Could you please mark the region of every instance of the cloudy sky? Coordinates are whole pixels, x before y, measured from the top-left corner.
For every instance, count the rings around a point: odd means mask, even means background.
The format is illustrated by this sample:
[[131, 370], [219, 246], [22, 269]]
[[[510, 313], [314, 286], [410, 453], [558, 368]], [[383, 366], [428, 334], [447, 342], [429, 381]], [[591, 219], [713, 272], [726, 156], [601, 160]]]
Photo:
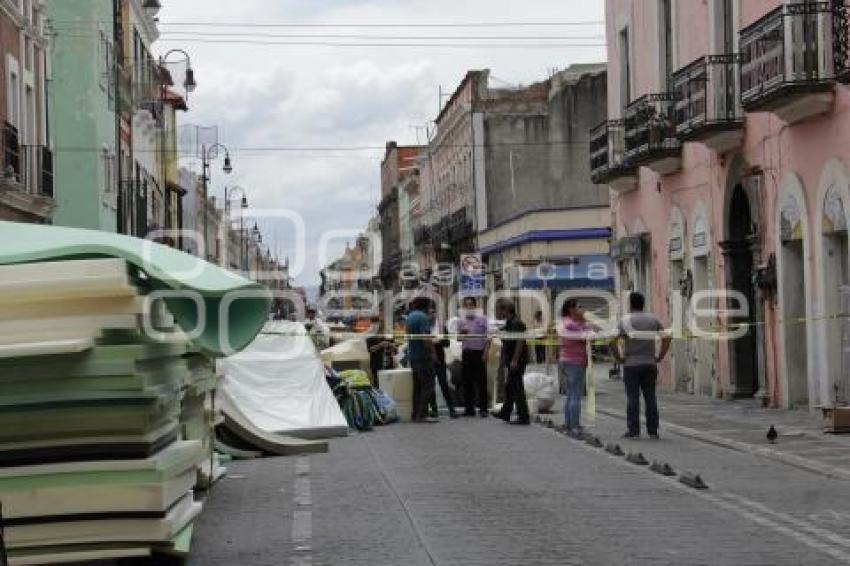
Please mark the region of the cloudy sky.
[[[235, 171], [229, 178], [214, 168], [214, 192], [221, 197], [225, 184], [245, 186], [252, 205], [259, 209], [289, 209], [304, 218], [307, 246], [296, 250], [294, 230], [284, 221], [260, 221], [273, 252], [304, 265], [296, 280], [309, 285], [318, 281], [318, 241], [330, 230], [360, 231], [375, 213], [380, 191], [379, 167], [386, 140], [413, 143], [425, 141], [422, 127], [437, 116], [440, 89], [452, 91], [468, 69], [491, 68], [494, 86], [526, 84], [546, 78], [551, 70], [577, 63], [605, 60], [601, 25], [581, 26], [446, 27], [382, 27], [377, 24], [425, 24], [597, 22], [603, 20], [603, 0], [298, 0], [164, 0], [160, 17], [163, 33], [158, 51], [180, 46], [190, 52], [200, 87], [192, 94], [186, 122], [199, 125], [219, 125], [219, 139], [232, 149]], [[560, 45], [543, 48], [513, 48], [403, 47], [399, 46], [337, 47], [291, 43], [434, 43], [437, 36], [450, 38], [443, 43], [463, 43], [476, 36], [485, 44], [556, 43]], [[338, 252], [346, 242], [338, 238], [332, 251]]]

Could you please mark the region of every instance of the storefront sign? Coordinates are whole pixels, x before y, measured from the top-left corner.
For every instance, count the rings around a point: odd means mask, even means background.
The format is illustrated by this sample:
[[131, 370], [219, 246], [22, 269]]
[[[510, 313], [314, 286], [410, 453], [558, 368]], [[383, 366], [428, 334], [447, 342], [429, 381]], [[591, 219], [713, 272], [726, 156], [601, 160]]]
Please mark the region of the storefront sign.
[[486, 279], [484, 273], [484, 268], [483, 259], [481, 254], [463, 254], [460, 258], [460, 280], [461, 284], [460, 293], [462, 297], [478, 297], [486, 295]]

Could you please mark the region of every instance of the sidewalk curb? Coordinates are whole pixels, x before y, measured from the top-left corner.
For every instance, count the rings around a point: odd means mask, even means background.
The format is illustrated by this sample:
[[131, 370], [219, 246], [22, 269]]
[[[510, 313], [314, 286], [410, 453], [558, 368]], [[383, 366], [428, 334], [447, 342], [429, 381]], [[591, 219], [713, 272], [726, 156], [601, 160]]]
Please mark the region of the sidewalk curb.
[[[663, 428], [677, 435], [690, 438], [701, 442], [736, 451], [777, 461], [787, 465], [822, 475], [832, 479], [850, 481], [850, 469], [831, 466], [811, 461], [795, 455], [730, 439], [709, 433], [699, 431], [692, 428], [664, 421]], [[625, 415], [620, 411], [597, 407], [597, 413], [625, 421]]]

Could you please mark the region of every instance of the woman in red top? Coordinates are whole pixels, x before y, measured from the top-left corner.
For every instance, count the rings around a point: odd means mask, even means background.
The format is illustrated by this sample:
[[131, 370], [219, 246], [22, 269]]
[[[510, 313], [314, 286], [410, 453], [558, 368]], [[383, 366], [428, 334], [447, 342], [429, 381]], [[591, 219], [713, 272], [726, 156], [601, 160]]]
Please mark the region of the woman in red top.
[[587, 340], [592, 327], [587, 323], [582, 306], [575, 299], [567, 300], [562, 309], [562, 319], [558, 329], [560, 341], [559, 374], [562, 388], [566, 391], [565, 414], [565, 427], [567, 432], [572, 435], [580, 435], [584, 432], [580, 423], [582, 398], [585, 390], [586, 372], [588, 365]]

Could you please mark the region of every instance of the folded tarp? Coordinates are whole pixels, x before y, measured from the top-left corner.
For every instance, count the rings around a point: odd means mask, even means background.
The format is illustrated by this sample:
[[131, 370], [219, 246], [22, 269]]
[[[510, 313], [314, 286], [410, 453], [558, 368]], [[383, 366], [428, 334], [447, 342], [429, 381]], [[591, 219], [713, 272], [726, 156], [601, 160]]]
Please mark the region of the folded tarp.
[[300, 438], [313, 439], [347, 435], [347, 423], [325, 378], [324, 369], [314, 345], [301, 323], [287, 322], [274, 322], [269, 324], [245, 350], [236, 355], [219, 361], [220, 369], [224, 376], [222, 388], [232, 402], [254, 427], [268, 433], [279, 433]]
[[[259, 284], [241, 277], [196, 257], [150, 241], [106, 232], [0, 221], [0, 265], [28, 264], [42, 262], [103, 258], [120, 258], [139, 270], [139, 279], [134, 283], [151, 291], [188, 292], [187, 296], [172, 296], [165, 299], [177, 325], [187, 332], [195, 330], [200, 322], [204, 323], [195, 341], [202, 349], [217, 355], [240, 350], [252, 341], [267, 320], [271, 302], [270, 294]], [[204, 314], [198, 313], [199, 306], [191, 296], [199, 299], [203, 306]]]

